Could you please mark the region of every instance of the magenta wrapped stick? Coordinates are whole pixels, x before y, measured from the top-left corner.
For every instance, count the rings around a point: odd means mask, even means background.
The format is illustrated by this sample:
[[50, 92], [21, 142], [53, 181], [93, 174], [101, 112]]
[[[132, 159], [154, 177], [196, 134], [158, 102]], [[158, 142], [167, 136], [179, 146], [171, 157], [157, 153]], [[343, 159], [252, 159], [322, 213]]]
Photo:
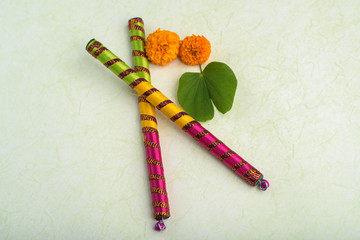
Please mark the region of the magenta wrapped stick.
[[[146, 99], [141, 96], [138, 97], [140, 114], [146, 158], [148, 170], [154, 217], [158, 221], [155, 225], [155, 229], [158, 231], [164, 230], [166, 227], [163, 220], [170, 217], [170, 210], [168, 196], [166, 188], [166, 184], [159, 137], [155, 109]], [[140, 18], [133, 18], [129, 20], [129, 31], [135, 70], [137, 71], [138, 75], [150, 82], [151, 82], [149, 64], [144, 51], [145, 40], [144, 21]]]
[[183, 110], [143, 78], [142, 78], [133, 70], [103, 45], [94, 39], [87, 44], [86, 49], [91, 55], [97, 59], [132, 88], [140, 95], [158, 109], [167, 117], [192, 137], [203, 146], [211, 153], [248, 183], [252, 186], [259, 186], [261, 190], [266, 190], [269, 186], [269, 182], [263, 178], [263, 174], [228, 147]]

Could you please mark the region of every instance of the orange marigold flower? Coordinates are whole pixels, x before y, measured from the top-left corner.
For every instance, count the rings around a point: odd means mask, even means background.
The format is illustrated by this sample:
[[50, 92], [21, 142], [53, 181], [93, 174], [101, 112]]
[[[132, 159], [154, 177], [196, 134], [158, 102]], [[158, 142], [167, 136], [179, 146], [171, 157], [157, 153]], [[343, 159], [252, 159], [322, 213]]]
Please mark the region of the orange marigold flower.
[[193, 35], [192, 36], [188, 36], [180, 42], [180, 52], [179, 54], [181, 61], [188, 65], [198, 65], [203, 63], [208, 60], [209, 57], [211, 52], [211, 46], [210, 42], [203, 36], [199, 36]]
[[148, 60], [155, 64], [161, 65], [165, 66], [168, 63], [176, 59], [178, 55], [179, 51], [180, 37], [175, 33], [170, 31], [158, 29], [153, 33], [148, 36], [146, 42], [145, 47], [146, 53]]

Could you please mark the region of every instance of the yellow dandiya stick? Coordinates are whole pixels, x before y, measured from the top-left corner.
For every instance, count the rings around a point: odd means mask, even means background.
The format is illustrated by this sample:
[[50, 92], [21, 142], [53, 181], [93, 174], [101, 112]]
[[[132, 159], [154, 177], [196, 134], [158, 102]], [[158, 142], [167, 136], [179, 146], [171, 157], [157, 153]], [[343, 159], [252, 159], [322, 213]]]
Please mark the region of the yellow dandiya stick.
[[[141, 121], [142, 126], [143, 136], [150, 183], [154, 218], [160, 221], [156, 223], [155, 228], [158, 232], [167, 228], [162, 220], [170, 217], [169, 203], [166, 189], [166, 185], [159, 139], [155, 109], [146, 99], [141, 96], [138, 96]], [[129, 31], [135, 70], [139, 76], [151, 83], [148, 58], [147, 60], [144, 49], [145, 37], [144, 24], [142, 18], [133, 18], [129, 20]]]
[[102, 63], [138, 93], [159, 110], [166, 116], [191, 136], [198, 142], [230, 168], [248, 183], [253, 186], [259, 185], [261, 190], [266, 190], [269, 186], [269, 182], [263, 178], [263, 175], [255, 168], [228, 147], [207, 130], [198, 122], [185, 112], [179, 107], [143, 78], [142, 78], [133, 70], [103, 45], [94, 39], [93, 39], [86, 45], [86, 50], [94, 57]]

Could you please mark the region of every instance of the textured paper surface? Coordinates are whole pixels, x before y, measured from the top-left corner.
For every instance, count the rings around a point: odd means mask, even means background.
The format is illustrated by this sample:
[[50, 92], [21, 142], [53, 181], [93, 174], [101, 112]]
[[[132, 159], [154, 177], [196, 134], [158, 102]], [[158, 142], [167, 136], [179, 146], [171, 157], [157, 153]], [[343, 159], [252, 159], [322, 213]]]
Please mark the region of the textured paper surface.
[[[5, 1], [0, 2], [0, 31], [2, 62], [0, 66], [0, 131], [0, 239], [271, 239], [360, 239], [360, 123], [360, 49], [360, 5], [358, 1], [139, 1], [35, 1]], [[271, 188], [265, 193], [249, 186], [159, 113], [159, 128], [172, 217], [166, 221], [167, 229], [164, 233], [154, 232], [149, 186], [142, 142], [136, 94], [90, 56], [84, 49], [87, 42], [94, 36], [125, 61], [132, 65], [131, 50], [127, 27], [128, 19], [138, 16], [143, 18], [147, 35], [159, 28], [177, 32], [181, 38], [193, 34], [203, 34], [210, 40], [213, 50], [209, 62], [213, 60], [225, 62], [234, 70], [239, 82], [233, 108], [228, 114], [215, 113], [215, 118], [203, 125], [262, 172], [271, 183]], [[178, 78], [186, 71], [198, 71], [197, 67], [186, 66], [177, 60], [165, 67], [151, 65], [153, 84], [171, 99], [176, 100]]]

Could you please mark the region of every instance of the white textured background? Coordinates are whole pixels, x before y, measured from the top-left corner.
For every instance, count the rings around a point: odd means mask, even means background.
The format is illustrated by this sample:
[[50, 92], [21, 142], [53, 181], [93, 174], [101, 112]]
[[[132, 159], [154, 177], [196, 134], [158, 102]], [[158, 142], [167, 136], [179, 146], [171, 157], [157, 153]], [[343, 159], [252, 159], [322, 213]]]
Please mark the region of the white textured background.
[[[273, 0], [247, 1], [165, 1], [19, 1], [1, 0], [0, 5], [0, 35], [1, 45], [0, 84], [0, 239], [70, 239], [354, 239], [360, 239], [360, 1], [277, 1]], [[163, 116], [159, 116], [160, 133], [172, 216], [166, 222], [168, 229], [161, 233], [153, 231], [152, 211], [136, 96], [133, 91], [85, 51], [85, 44], [94, 37], [131, 65], [132, 61], [127, 26], [128, 18], [143, 17], [147, 35], [160, 27], [178, 33], [181, 38], [193, 34], [203, 34], [211, 41], [213, 51], [210, 59], [227, 63], [234, 70], [239, 82], [232, 111], [224, 115], [217, 112], [215, 118], [203, 125], [262, 172], [271, 183], [271, 188], [264, 192], [249, 186]], [[178, 79], [185, 71], [198, 71], [197, 67], [189, 67], [177, 60], [165, 67], [151, 65], [153, 84], [170, 98], [176, 100]]]

